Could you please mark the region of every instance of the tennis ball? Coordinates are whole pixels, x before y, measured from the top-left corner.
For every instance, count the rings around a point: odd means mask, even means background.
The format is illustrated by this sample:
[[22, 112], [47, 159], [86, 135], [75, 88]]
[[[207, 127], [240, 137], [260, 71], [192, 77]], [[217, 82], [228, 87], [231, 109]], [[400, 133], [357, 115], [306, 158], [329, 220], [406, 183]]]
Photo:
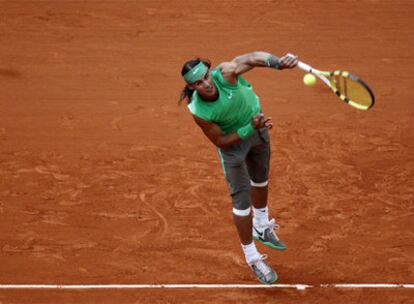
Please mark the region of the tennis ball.
[[306, 86], [314, 86], [316, 83], [316, 77], [312, 74], [309, 73], [307, 74], [303, 77], [303, 81]]

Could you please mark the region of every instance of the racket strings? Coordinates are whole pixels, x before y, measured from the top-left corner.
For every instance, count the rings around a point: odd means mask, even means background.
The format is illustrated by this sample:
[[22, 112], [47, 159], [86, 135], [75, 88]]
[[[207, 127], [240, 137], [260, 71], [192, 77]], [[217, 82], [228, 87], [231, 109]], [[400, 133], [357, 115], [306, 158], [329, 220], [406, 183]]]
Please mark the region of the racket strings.
[[347, 96], [348, 95], [347, 78], [339, 75], [336, 75], [332, 77], [331, 81], [331, 85], [333, 85], [341, 95]]
[[341, 97], [341, 99], [347, 99], [355, 103], [360, 104], [364, 106], [369, 106], [373, 103], [373, 99], [370, 93], [366, 87], [360, 82], [358, 80], [342, 76], [344, 75], [333, 75], [330, 79], [331, 84], [333, 88], [337, 91], [337, 95]]

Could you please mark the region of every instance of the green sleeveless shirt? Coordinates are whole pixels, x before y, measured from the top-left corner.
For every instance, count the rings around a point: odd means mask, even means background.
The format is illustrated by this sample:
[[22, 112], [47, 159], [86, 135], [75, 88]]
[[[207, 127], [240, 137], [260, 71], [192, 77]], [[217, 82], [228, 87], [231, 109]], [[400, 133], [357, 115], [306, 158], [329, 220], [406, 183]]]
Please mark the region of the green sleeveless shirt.
[[192, 114], [204, 120], [217, 124], [224, 134], [235, 131], [251, 122], [252, 117], [260, 112], [260, 104], [259, 99], [253, 90], [252, 86], [241, 76], [237, 76], [237, 84], [228, 83], [223, 77], [218, 67], [211, 71], [211, 77], [218, 91], [219, 95], [218, 99], [212, 102], [204, 101], [195, 91], [188, 106]]

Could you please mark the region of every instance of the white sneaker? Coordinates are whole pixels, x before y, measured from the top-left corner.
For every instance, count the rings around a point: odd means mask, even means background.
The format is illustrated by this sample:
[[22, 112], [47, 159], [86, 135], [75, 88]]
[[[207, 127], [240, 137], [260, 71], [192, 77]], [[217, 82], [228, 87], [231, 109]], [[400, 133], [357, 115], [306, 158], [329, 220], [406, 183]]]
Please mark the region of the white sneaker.
[[259, 255], [261, 256], [257, 259], [252, 261], [249, 265], [252, 269], [256, 276], [259, 281], [264, 284], [270, 284], [274, 283], [277, 279], [278, 277], [276, 272], [266, 263], [267, 255]]

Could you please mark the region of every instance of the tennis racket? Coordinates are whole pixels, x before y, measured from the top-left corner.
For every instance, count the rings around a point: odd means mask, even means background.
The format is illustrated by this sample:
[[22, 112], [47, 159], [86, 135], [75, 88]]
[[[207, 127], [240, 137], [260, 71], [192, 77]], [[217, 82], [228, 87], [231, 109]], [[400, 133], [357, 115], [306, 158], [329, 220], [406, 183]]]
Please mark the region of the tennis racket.
[[325, 84], [343, 101], [347, 103], [351, 106], [359, 110], [368, 110], [375, 104], [375, 98], [373, 92], [367, 84], [358, 77], [348, 72], [340, 70], [332, 71], [320, 71], [300, 61], [299, 61], [297, 66], [301, 69], [316, 76], [318, 78]]

